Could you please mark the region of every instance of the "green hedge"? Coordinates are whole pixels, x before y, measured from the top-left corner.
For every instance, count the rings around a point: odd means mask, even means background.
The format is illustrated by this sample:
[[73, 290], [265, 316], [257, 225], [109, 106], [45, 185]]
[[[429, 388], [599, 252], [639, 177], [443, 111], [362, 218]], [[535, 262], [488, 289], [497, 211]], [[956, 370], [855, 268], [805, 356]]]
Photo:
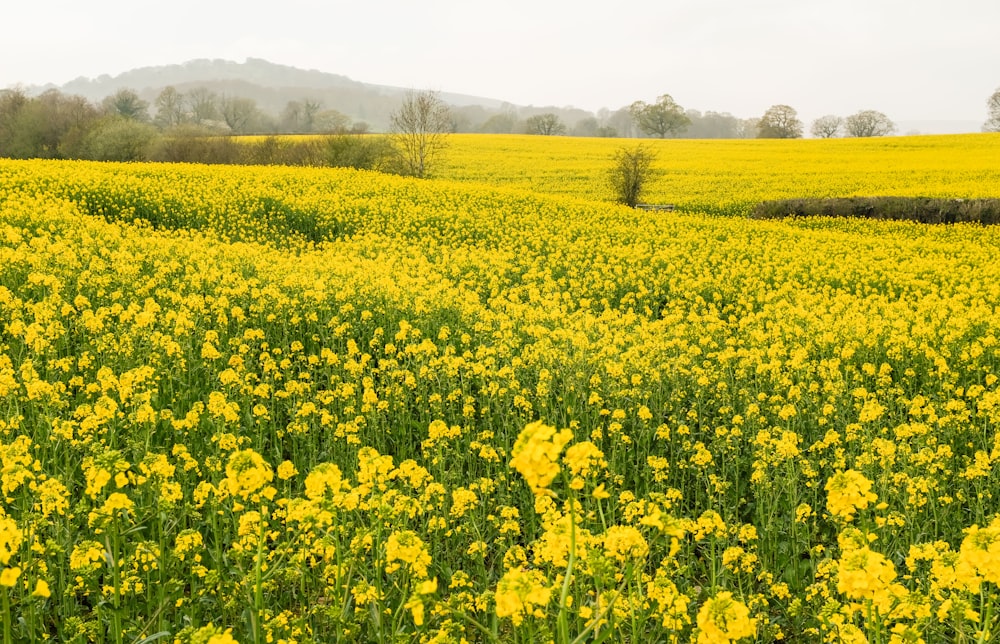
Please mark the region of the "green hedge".
[[775, 200], [759, 203], [750, 214], [750, 218], [765, 219], [813, 216], [840, 217], [852, 217], [889, 220], [907, 220], [925, 223], [949, 223], [968, 222], [984, 224], [1000, 224], [1000, 199], [951, 199], [916, 197], [884, 197], [819, 198]]

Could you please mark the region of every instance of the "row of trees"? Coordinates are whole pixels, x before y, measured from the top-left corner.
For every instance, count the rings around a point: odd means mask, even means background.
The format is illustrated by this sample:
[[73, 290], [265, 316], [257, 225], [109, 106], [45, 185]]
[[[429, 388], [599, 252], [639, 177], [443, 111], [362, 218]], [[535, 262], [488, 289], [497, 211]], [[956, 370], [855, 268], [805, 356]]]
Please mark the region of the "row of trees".
[[[845, 118], [833, 115], [826, 115], [813, 121], [810, 131], [813, 136], [819, 138], [830, 138], [839, 136], [858, 137], [868, 137], [885, 136], [894, 133], [897, 127], [884, 113], [874, 110], [863, 110]], [[758, 122], [757, 133], [758, 138], [802, 138], [804, 124], [798, 119], [796, 110], [787, 105], [775, 105], [768, 109]]]
[[[801, 138], [805, 129], [795, 109], [787, 105], [773, 105], [758, 119], [741, 120], [727, 114], [707, 113], [703, 115], [693, 110], [684, 110], [669, 94], [663, 94], [653, 104], [637, 100], [626, 109], [639, 135], [660, 138], [677, 137], [683, 134], [691, 135], [689, 129], [696, 123], [699, 127], [693, 138]], [[873, 110], [864, 110], [845, 118], [829, 115], [813, 121], [811, 132], [815, 137], [828, 138], [836, 136], [867, 137], [888, 135], [895, 131], [895, 124], [883, 113]], [[566, 134], [566, 129], [553, 113], [529, 118], [527, 133], [543, 135]], [[707, 123], [715, 125], [710, 134], [704, 130]]]
[[107, 161], [147, 161], [334, 166], [374, 169], [406, 175], [426, 176], [431, 159], [443, 147], [445, 134], [451, 131], [451, 112], [435, 93], [410, 93], [392, 116], [392, 128], [386, 136], [358, 137], [368, 128], [350, 127], [346, 117], [335, 118], [310, 101], [290, 104], [288, 119], [307, 129], [314, 129], [323, 121], [331, 132], [324, 136], [303, 139], [264, 137], [246, 142], [218, 134], [237, 130], [249, 113], [241, 110], [243, 99], [220, 100], [215, 111], [209, 110], [206, 103], [165, 90], [157, 99], [155, 116], [150, 116], [149, 106], [132, 91], [123, 90], [95, 105], [78, 96], [67, 96], [53, 89], [33, 98], [18, 90], [0, 90], [0, 156], [12, 158], [84, 159]]

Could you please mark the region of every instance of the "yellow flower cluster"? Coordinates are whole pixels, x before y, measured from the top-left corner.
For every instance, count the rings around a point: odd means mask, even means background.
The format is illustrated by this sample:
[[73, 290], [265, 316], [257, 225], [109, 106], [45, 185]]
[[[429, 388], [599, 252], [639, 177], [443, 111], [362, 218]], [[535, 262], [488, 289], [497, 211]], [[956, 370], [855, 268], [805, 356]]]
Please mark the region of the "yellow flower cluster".
[[835, 473], [827, 482], [825, 486], [827, 493], [827, 507], [832, 515], [842, 518], [846, 521], [851, 521], [858, 509], [864, 509], [877, 500], [877, 495], [871, 491], [872, 482], [861, 473], [855, 470], [847, 470]]

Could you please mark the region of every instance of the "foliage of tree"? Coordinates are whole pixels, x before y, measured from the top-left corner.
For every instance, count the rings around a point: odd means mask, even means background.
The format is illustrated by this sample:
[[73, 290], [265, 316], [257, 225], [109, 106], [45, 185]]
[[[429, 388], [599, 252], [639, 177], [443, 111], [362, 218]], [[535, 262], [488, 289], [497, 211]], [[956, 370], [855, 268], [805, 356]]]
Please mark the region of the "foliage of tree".
[[368, 137], [344, 132], [329, 136], [324, 139], [324, 164], [333, 167], [349, 167], [357, 169], [378, 170], [386, 170], [391, 169], [394, 154], [394, 150], [390, 140], [384, 137]]
[[86, 158], [102, 161], [145, 161], [149, 159], [152, 148], [158, 137], [157, 129], [153, 125], [115, 114], [107, 116], [89, 131], [83, 142]]
[[451, 130], [451, 111], [435, 91], [410, 92], [405, 95], [402, 103], [390, 118], [390, 133], [391, 139], [399, 154], [403, 173], [421, 178], [427, 176], [434, 159], [447, 147], [447, 137]]
[[629, 107], [629, 111], [637, 126], [640, 130], [648, 135], [663, 138], [676, 135], [682, 132], [691, 124], [691, 120], [684, 111], [668, 93], [658, 97], [655, 103], [649, 104], [642, 101], [636, 101]]
[[302, 100], [293, 100], [288, 102], [281, 115], [280, 123], [281, 131], [291, 133], [311, 133], [317, 131], [316, 124], [317, 116], [322, 108], [322, 103], [317, 100], [307, 98]]
[[686, 137], [704, 139], [733, 138], [739, 138], [740, 126], [740, 119], [728, 113], [721, 113], [710, 111], [703, 113], [697, 110], [689, 109], [685, 113], [691, 123], [683, 132]]
[[884, 113], [873, 110], [862, 110], [857, 113], [847, 117], [844, 124], [847, 136], [856, 137], [866, 137], [885, 136], [891, 134], [896, 130], [896, 126]]
[[769, 108], [759, 120], [757, 124], [757, 138], [779, 138], [783, 139], [794, 138], [801, 138], [803, 134], [803, 123], [798, 119], [796, 110], [787, 105], [779, 104]]
[[568, 130], [557, 114], [551, 113], [545, 113], [532, 116], [526, 119], [525, 124], [527, 134], [544, 135], [563, 135]]
[[982, 128], [984, 132], [1000, 132], [1000, 87], [990, 97], [987, 101], [988, 117]]
[[505, 111], [491, 116], [480, 126], [479, 131], [484, 133], [503, 134], [513, 133], [517, 118], [515, 113]]
[[651, 167], [656, 157], [655, 152], [646, 145], [640, 144], [633, 147], [623, 147], [617, 150], [613, 157], [613, 164], [609, 170], [608, 179], [613, 191], [617, 202], [634, 208], [638, 203], [644, 188], [651, 177], [652, 171]]
[[814, 120], [811, 126], [811, 132], [814, 137], [819, 138], [833, 138], [839, 136], [844, 124], [844, 119], [838, 116], [832, 115], [825, 115]]
[[123, 88], [102, 100], [102, 106], [106, 114], [119, 116], [123, 118], [140, 122], [146, 122], [150, 119], [148, 102], [140, 98], [134, 90], [127, 88]]
[[88, 129], [99, 117], [95, 107], [81, 97], [63, 95], [57, 90], [48, 90], [39, 96], [29, 98], [22, 89], [0, 91], [0, 156], [15, 158], [66, 158], [79, 156], [79, 144]]
[[313, 122], [313, 131], [321, 133], [344, 133], [349, 130], [350, 120], [345, 114], [333, 109], [326, 109], [318, 112], [315, 116]]

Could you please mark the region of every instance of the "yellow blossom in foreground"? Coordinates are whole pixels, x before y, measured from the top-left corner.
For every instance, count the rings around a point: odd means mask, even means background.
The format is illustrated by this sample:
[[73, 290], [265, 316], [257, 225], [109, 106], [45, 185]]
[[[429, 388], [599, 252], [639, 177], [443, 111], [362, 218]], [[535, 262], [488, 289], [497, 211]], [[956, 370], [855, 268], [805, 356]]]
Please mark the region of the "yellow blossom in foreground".
[[4, 565], [8, 564], [10, 560], [20, 547], [23, 537], [14, 520], [4, 516], [0, 516], [0, 565]]
[[401, 564], [406, 564], [414, 576], [421, 578], [427, 577], [427, 570], [431, 563], [431, 558], [423, 541], [412, 530], [394, 531], [388, 538], [386, 544], [386, 573], [392, 573], [400, 569]]
[[606, 556], [622, 564], [631, 559], [641, 563], [649, 552], [648, 544], [638, 529], [631, 526], [616, 526], [609, 527], [603, 538], [604, 549]]
[[524, 571], [516, 567], [506, 572], [498, 583], [495, 595], [497, 617], [510, 618], [515, 625], [520, 625], [526, 616], [544, 617], [544, 613], [541, 609], [549, 603], [553, 589], [545, 584], [546, 578], [539, 570]]
[[542, 421], [536, 421], [525, 426], [519, 435], [512, 450], [513, 457], [509, 465], [518, 471], [525, 479], [536, 495], [544, 492], [561, 470], [558, 462], [559, 456], [563, 449], [574, 437], [569, 429], [558, 431], [553, 427], [545, 425]]
[[731, 592], [723, 591], [704, 603], [697, 615], [698, 636], [697, 643], [702, 644], [727, 644], [744, 638], [751, 637], [756, 633], [756, 619], [749, 618], [749, 610], [746, 605], [733, 597]]
[[226, 466], [227, 477], [221, 482], [233, 495], [245, 498], [261, 490], [273, 480], [273, 472], [269, 464], [264, 460], [262, 456], [252, 449], [235, 451], [230, 457]]
[[993, 519], [990, 525], [984, 528], [974, 525], [966, 531], [967, 533], [961, 544], [959, 561], [973, 568], [984, 580], [1000, 586], [1000, 516]]
[[855, 470], [846, 470], [835, 474], [828, 480], [825, 488], [828, 494], [827, 499], [827, 507], [832, 515], [842, 518], [846, 521], [851, 521], [857, 509], [864, 509], [877, 500], [877, 495], [871, 491], [872, 482], [861, 473]]
[[42, 579], [37, 580], [35, 589], [32, 593], [33, 597], [43, 598], [47, 598], [51, 596], [50, 588], [47, 582]]
[[3, 569], [0, 573], [0, 586], [9, 587], [13, 587], [21, 573], [21, 569], [17, 566]]
[[873, 551], [866, 546], [861, 547], [850, 547], [843, 553], [837, 569], [837, 590], [842, 593], [849, 599], [857, 601], [871, 601], [881, 614], [887, 614], [895, 602], [907, 593], [901, 585], [894, 583], [897, 573], [892, 563], [879, 553]]

